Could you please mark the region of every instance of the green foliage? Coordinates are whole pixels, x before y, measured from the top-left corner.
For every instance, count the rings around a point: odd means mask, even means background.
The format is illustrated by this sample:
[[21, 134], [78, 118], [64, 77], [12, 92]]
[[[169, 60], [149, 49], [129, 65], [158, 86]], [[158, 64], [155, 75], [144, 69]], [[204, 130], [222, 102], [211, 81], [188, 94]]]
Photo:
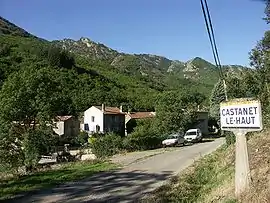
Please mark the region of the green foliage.
[[250, 55], [251, 65], [256, 68], [256, 74], [254, 78], [255, 84], [252, 85], [257, 86], [255, 90], [256, 90], [257, 96], [260, 100], [262, 103], [264, 114], [269, 114], [270, 112], [270, 107], [269, 109], [270, 104], [269, 100], [270, 96], [270, 88], [269, 90], [270, 79], [269, 81], [270, 73], [270, 31], [266, 31], [264, 36], [262, 40], [258, 42], [257, 46], [251, 51]]
[[106, 134], [106, 135], [98, 137], [97, 138], [94, 142], [92, 142], [90, 146], [92, 150], [93, 153], [98, 157], [104, 157], [111, 156], [118, 153], [123, 149], [122, 144], [122, 139], [120, 136], [113, 134]]
[[35, 37], [29, 33], [21, 28], [17, 26], [5, 19], [0, 16], [0, 34], [8, 34], [16, 36], [29, 37]]
[[144, 120], [139, 122], [135, 128], [133, 133], [132, 133], [126, 137], [125, 138], [123, 142], [124, 149], [128, 150], [129, 151], [146, 150], [153, 149], [157, 148], [161, 146], [161, 143], [164, 138], [164, 137], [160, 135], [156, 127], [155, 126], [154, 119], [146, 119]]
[[49, 50], [45, 50], [42, 54], [43, 55], [46, 57], [52, 67], [53, 66], [60, 67], [70, 69], [75, 65], [75, 61], [73, 57], [69, 52], [60, 48], [56, 46], [51, 45], [48, 49]]
[[219, 113], [220, 103], [226, 99], [225, 94], [225, 92], [223, 82], [224, 81], [220, 80], [218, 82], [213, 89], [210, 98], [210, 116], [215, 119], [219, 123], [220, 118]]
[[270, 23], [270, 1], [268, 0], [263, 0], [266, 2], [266, 6], [265, 10], [266, 18], [265, 19], [267, 23]]
[[[58, 82], [58, 73], [52, 69], [48, 68], [29, 67], [10, 74], [0, 90], [0, 105], [1, 109], [0, 116], [0, 126], [8, 125], [8, 128], [1, 132], [2, 143], [4, 147], [1, 148], [1, 159], [8, 159], [5, 154], [9, 154], [11, 163], [7, 162], [10, 167], [24, 165], [31, 167], [36, 165], [41, 154], [45, 154], [49, 152], [48, 146], [52, 146], [52, 132], [50, 127], [52, 120], [56, 115], [60, 115], [64, 111], [68, 112], [71, 104], [69, 98], [65, 95], [62, 94], [62, 90], [61, 83]], [[14, 159], [13, 153], [18, 155], [18, 159]], [[14, 150], [9, 150], [10, 148], [14, 148]]]
[[40, 155], [42, 155], [46, 154], [50, 152], [51, 146], [54, 146], [56, 140], [51, 130], [46, 127], [42, 127], [44, 128], [40, 128], [33, 130], [29, 130], [22, 135], [24, 139], [22, 143], [22, 147], [24, 154], [24, 165], [27, 167], [31, 167], [29, 168], [36, 166], [40, 158]]
[[88, 133], [84, 132], [80, 132], [78, 136], [76, 138], [76, 142], [82, 146], [86, 144], [87, 142], [88, 144], [88, 137], [89, 139]]
[[[217, 198], [213, 196], [212, 191], [214, 191], [223, 185], [226, 181], [230, 181], [233, 179], [234, 171], [232, 156], [228, 156], [231, 154], [231, 149], [229, 152], [226, 147], [222, 147], [215, 152], [205, 157], [194, 163], [190, 170], [186, 170], [178, 176], [173, 178], [169, 183], [164, 185], [156, 190], [151, 197], [151, 194], [141, 202], [147, 203], [156, 202], [166, 202], [170, 203], [177, 202], [187, 203], [194, 202], [207, 202], [213, 200]], [[220, 198], [219, 201], [223, 201], [223, 198]]]
[[97, 173], [111, 170], [116, 168], [117, 166], [111, 163], [106, 162], [94, 161], [86, 161], [84, 162], [74, 162], [61, 164], [60, 166], [55, 169], [51, 170], [42, 171], [23, 176], [16, 178], [5, 180], [0, 179], [0, 200], [7, 199], [11, 198], [20, 193], [28, 192], [30, 191], [43, 189], [50, 188], [57, 185], [65, 183], [69, 181], [76, 181], [87, 178]]
[[169, 92], [166, 92], [160, 95], [157, 105], [156, 109], [157, 115], [157, 125], [161, 133], [174, 132], [186, 130], [195, 119], [195, 112], [197, 109], [197, 105], [201, 104], [204, 101], [205, 97], [199, 93], [193, 92], [185, 93], [173, 91]]
[[235, 137], [234, 133], [233, 133], [229, 131], [226, 131], [224, 132], [227, 146], [228, 146], [235, 143], [236, 141], [236, 137]]
[[17, 169], [24, 164], [24, 154], [21, 148], [21, 143], [18, 139], [18, 135], [16, 132], [16, 128], [9, 123], [5, 123], [4, 122], [0, 123], [0, 166], [1, 168], [5, 168], [7, 170], [12, 170]]
[[[175, 62], [171, 73], [167, 72], [174, 62], [163, 57], [145, 54], [139, 55], [123, 54], [88, 39], [82, 38], [77, 42], [68, 39], [50, 42], [36, 38], [13, 24], [1, 18], [0, 23], [0, 109], [0, 125], [9, 126], [9, 129], [2, 129], [1, 136], [3, 145], [2, 149], [10, 149], [14, 145], [18, 147], [12, 151], [11, 160], [17, 160], [12, 162], [21, 164], [25, 162], [30, 165], [35, 164], [38, 154], [43, 153], [39, 146], [39, 142], [35, 143], [36, 135], [47, 137], [45, 132], [41, 133], [37, 123], [41, 125], [51, 125], [50, 121], [57, 115], [76, 115], [93, 105], [104, 103], [111, 106], [117, 106], [123, 104], [135, 111], [157, 111], [157, 120], [149, 127], [147, 123], [139, 127], [134, 132], [125, 142], [125, 146], [131, 150], [154, 148], [160, 143], [160, 133], [175, 131], [187, 128], [194, 118], [194, 112], [199, 104], [208, 105], [205, 98], [215, 82], [217, 71], [213, 65], [198, 57], [188, 64], [195, 70], [198, 76], [187, 79], [183, 70], [189, 66], [185, 63]], [[105, 155], [111, 155], [119, 151], [122, 146], [108, 142], [110, 137], [98, 138], [92, 143], [101, 145], [103, 138], [107, 149]], [[81, 144], [86, 141], [86, 136], [82, 135], [76, 140]], [[33, 151], [26, 154], [20, 150], [22, 146]], [[112, 150], [109, 149], [109, 144], [113, 144]], [[96, 150], [101, 153], [102, 148]]]

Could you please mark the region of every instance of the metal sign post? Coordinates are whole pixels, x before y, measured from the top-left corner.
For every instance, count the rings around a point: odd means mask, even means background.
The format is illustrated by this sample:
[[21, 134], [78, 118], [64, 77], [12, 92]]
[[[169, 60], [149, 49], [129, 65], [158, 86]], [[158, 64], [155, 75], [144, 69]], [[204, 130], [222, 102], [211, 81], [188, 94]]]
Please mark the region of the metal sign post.
[[220, 103], [220, 113], [221, 129], [227, 131], [233, 132], [236, 137], [235, 172], [235, 194], [237, 198], [244, 192], [248, 190], [250, 186], [250, 173], [248, 156], [246, 134], [252, 131], [259, 131], [263, 128], [262, 124], [261, 103], [257, 100], [246, 98], [236, 99]]

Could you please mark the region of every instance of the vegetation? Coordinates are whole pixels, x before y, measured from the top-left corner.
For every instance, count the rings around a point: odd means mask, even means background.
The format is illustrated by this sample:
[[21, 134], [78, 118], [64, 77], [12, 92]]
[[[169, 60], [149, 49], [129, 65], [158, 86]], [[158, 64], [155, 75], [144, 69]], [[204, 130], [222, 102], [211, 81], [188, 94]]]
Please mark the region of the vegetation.
[[128, 151], [145, 150], [153, 149], [157, 148], [161, 146], [161, 143], [164, 138], [163, 134], [159, 132], [158, 128], [156, 126], [156, 120], [152, 119], [146, 119], [144, 120], [139, 122], [135, 128], [133, 133], [132, 133], [123, 140], [123, 145], [124, 149]]
[[120, 152], [121, 152], [123, 148], [122, 139], [120, 136], [113, 134], [108, 134], [104, 136], [99, 136], [93, 141], [92, 141], [90, 146], [92, 150], [93, 153], [98, 157], [104, 157], [111, 156]]
[[[198, 57], [186, 62], [172, 61], [163, 57], [144, 54], [137, 55], [123, 54], [85, 38], [76, 41], [67, 39], [59, 41], [49, 42], [36, 37], [4, 19], [0, 18], [0, 139], [0, 160], [5, 169], [17, 169], [23, 166], [30, 170], [35, 167], [40, 156], [51, 152], [51, 148], [57, 141], [52, 131], [52, 122], [56, 115], [78, 115], [86, 109], [93, 105], [105, 104], [115, 106], [123, 105], [134, 111], [156, 111], [157, 115], [151, 122], [145, 121], [137, 126], [134, 132], [128, 137], [124, 139], [114, 135], [108, 135], [90, 140], [94, 151], [99, 157], [110, 156], [122, 150], [132, 151], [150, 149], [158, 147], [165, 134], [187, 129], [194, 120], [198, 104], [211, 111], [212, 118], [218, 120], [219, 116], [218, 109], [219, 102], [224, 101], [224, 91], [222, 82], [218, 80], [218, 70], [210, 63]], [[251, 64], [257, 70], [249, 70], [240, 66], [224, 66], [223, 69], [227, 86], [228, 98], [243, 97], [255, 97], [261, 99], [266, 122], [269, 117], [270, 106], [269, 77], [269, 51], [270, 35], [269, 30], [251, 53]], [[80, 146], [88, 139], [82, 133], [76, 141]], [[233, 143], [233, 139], [228, 137], [228, 143]]]
[[228, 149], [224, 147], [219, 149], [214, 153], [203, 158], [199, 161], [194, 163], [192, 167], [186, 170], [178, 176], [174, 178], [167, 184], [159, 188], [150, 196], [142, 200], [142, 202], [202, 202], [213, 202], [206, 199], [205, 198], [209, 193], [217, 187], [228, 181], [231, 181], [233, 178], [233, 159], [234, 155], [233, 153], [232, 146]]
[[30, 175], [9, 179], [1, 179], [0, 186], [0, 199], [7, 199], [19, 193], [36, 190], [37, 189], [41, 189], [51, 187], [63, 183], [70, 181], [79, 180], [84, 178], [88, 178], [92, 175], [96, 173], [110, 170], [116, 168], [117, 166], [107, 162], [78, 162], [74, 163], [73, 162], [69, 163], [63, 164], [57, 168], [52, 170], [46, 171], [37, 172]]
[[[252, 179], [251, 190], [247, 191], [238, 201], [234, 197], [234, 169], [234, 155], [233, 144], [235, 141], [235, 136], [231, 133], [225, 133], [227, 146], [225, 145], [214, 153], [202, 159], [193, 165], [191, 169], [186, 171], [168, 184], [158, 189], [149, 197], [141, 202], [239, 202], [268, 202], [270, 197], [269, 177], [267, 180], [269, 172], [269, 129], [269, 119], [270, 109], [269, 96], [270, 46], [270, 32], [267, 31], [262, 40], [258, 42], [257, 46], [250, 53], [251, 64], [256, 70], [247, 70], [237, 75], [227, 73], [225, 79], [227, 86], [228, 99], [234, 98], [249, 97], [257, 98], [261, 101], [265, 126], [266, 130], [260, 134], [248, 136], [249, 140], [248, 144], [249, 148], [250, 166]], [[218, 81], [213, 90], [210, 99], [210, 111], [213, 118], [219, 119], [219, 114], [218, 107], [219, 103], [225, 100], [225, 93], [222, 81]], [[269, 24], [269, 1], [265, 1], [267, 2], [266, 12], [267, 16], [266, 20]]]
[[126, 137], [122, 138], [116, 135], [112, 135], [98, 136], [95, 141], [92, 142], [91, 147], [93, 148], [93, 152], [99, 157], [110, 156], [115, 154], [123, 150], [128, 151], [145, 150], [154, 149], [160, 147], [162, 142], [166, 137], [170, 133], [178, 132], [187, 130], [196, 120], [196, 114], [197, 106], [205, 100], [205, 96], [199, 93], [195, 92], [191, 92], [187, 93], [185, 92], [171, 91], [172, 92], [167, 92], [160, 95], [156, 107], [156, 111], [157, 115], [156, 118], [148, 119], [143, 120], [137, 123], [137, 125], [132, 133]]
[[[163, 57], [147, 55], [131, 55], [121, 54], [102, 45], [95, 43], [83, 38], [79, 41], [78, 46], [71, 40], [49, 42], [38, 38], [32, 35], [1, 17], [0, 54], [0, 106], [2, 110], [0, 114], [0, 144], [0, 159], [7, 169], [17, 169], [25, 165], [29, 171], [36, 165], [40, 156], [51, 152], [51, 146], [60, 142], [53, 134], [52, 128], [55, 115], [78, 115], [90, 106], [103, 104], [117, 106], [122, 104], [132, 110], [157, 111], [159, 116], [149, 127], [141, 125], [136, 130], [129, 138], [122, 142], [122, 147], [115, 145], [114, 149], [104, 154], [111, 155], [124, 148], [130, 151], [154, 148], [158, 146], [164, 133], [178, 130], [181, 127], [186, 127], [191, 121], [195, 106], [200, 103], [208, 104], [205, 95], [212, 86], [203, 82], [184, 78], [182, 73], [175, 77], [175, 84], [168, 78], [173, 76], [166, 72], [171, 61]], [[180, 116], [182, 109], [185, 109], [183, 122], [175, 123], [167, 127], [162, 117], [172, 116], [176, 111], [180, 110], [176, 115]], [[94, 56], [87, 43], [97, 46], [100, 52]], [[81, 135], [74, 142], [81, 145], [87, 140], [86, 136]], [[160, 133], [154, 130], [155, 126], [159, 126]], [[101, 140], [106, 140], [108, 136], [96, 141], [96, 145]], [[196, 62], [198, 67], [201, 59], [197, 58]], [[202, 89], [202, 93], [198, 94], [195, 90]], [[62, 44], [70, 50], [61, 49]], [[181, 92], [177, 91], [181, 87]]]

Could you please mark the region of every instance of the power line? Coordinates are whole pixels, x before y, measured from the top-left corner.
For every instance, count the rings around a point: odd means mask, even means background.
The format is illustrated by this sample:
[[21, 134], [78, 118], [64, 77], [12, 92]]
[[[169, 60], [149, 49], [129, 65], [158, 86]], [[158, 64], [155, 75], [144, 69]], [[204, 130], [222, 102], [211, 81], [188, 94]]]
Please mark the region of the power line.
[[205, 0], [205, 4], [208, 18], [209, 20], [210, 28], [213, 39], [214, 46], [217, 59], [219, 67], [221, 71], [223, 77], [222, 69], [220, 68], [222, 68], [221, 65], [218, 52], [217, 48], [216, 43], [214, 32], [211, 18], [207, 2], [207, 0]]
[[[200, 0], [203, 14], [209, 38], [215, 63], [217, 68], [219, 69], [219, 74], [220, 78], [223, 82], [225, 93], [226, 100], [228, 100], [227, 95], [226, 84], [223, 73], [222, 68], [220, 61], [218, 52], [215, 38], [214, 34], [213, 27], [210, 14], [209, 8], [207, 2], [207, 0], [204, 0], [204, 2], [203, 4], [203, 0]], [[205, 7], [204, 5], [205, 3]]]
[[[214, 43], [211, 36], [210, 31], [209, 25], [208, 23], [206, 14], [204, 6], [203, 1], [201, 0], [201, 4], [203, 13], [206, 26], [208, 33], [209, 38], [212, 50], [212, 51], [214, 58], [215, 63], [218, 69], [219, 69], [219, 68], [216, 55], [214, 50], [214, 46], [213, 42]], [[220, 77], [222, 76], [220, 71], [219, 70], [220, 76]]]

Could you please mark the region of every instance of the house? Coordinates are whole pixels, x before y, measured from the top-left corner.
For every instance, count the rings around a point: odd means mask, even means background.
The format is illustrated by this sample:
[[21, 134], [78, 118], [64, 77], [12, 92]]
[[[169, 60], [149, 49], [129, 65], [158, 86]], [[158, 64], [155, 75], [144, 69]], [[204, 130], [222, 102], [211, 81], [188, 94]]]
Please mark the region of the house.
[[83, 127], [82, 131], [83, 130], [90, 133], [104, 133], [113, 132], [117, 133], [121, 135], [124, 135], [125, 131], [125, 114], [126, 113], [122, 112], [122, 107], [118, 108], [119, 107], [112, 107], [106, 106], [103, 104], [100, 106], [93, 106], [88, 109], [84, 112]]
[[127, 114], [126, 112], [125, 121], [125, 133], [126, 135], [132, 132], [134, 128], [137, 124], [137, 120], [143, 119], [147, 119], [155, 117], [156, 113], [154, 112], [136, 112], [132, 113], [128, 112]]
[[80, 131], [80, 122], [75, 117], [71, 116], [57, 116], [54, 122], [55, 124], [55, 126], [53, 128], [54, 132], [60, 136], [69, 137], [73, 137], [78, 135]]
[[208, 127], [208, 120], [209, 120], [208, 116], [208, 112], [206, 111], [197, 111], [196, 113], [197, 119], [196, 117], [196, 122], [194, 123], [192, 127], [195, 128], [199, 128], [202, 132], [203, 135], [207, 135], [209, 134]]

